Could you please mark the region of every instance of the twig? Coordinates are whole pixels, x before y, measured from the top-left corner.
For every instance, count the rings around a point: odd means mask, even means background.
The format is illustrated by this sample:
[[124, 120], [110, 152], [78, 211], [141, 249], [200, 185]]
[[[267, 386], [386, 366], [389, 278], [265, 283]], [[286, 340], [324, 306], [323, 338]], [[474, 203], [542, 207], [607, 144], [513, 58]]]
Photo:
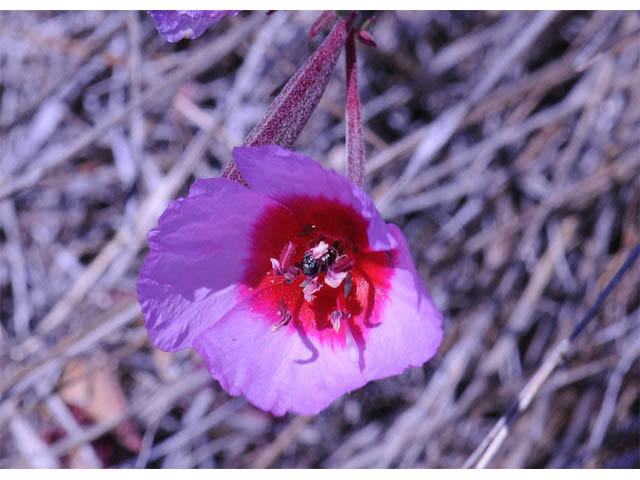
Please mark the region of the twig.
[[0, 199], [10, 195], [20, 190], [33, 186], [52, 168], [71, 159], [107, 132], [112, 127], [125, 119], [130, 114], [147, 102], [156, 101], [165, 97], [170, 90], [192, 76], [216, 64], [232, 51], [256, 26], [262, 17], [257, 13], [241, 23], [190, 59], [188, 63], [170, 74], [166, 78], [147, 90], [136, 100], [132, 100], [122, 109], [117, 111], [82, 135], [68, 146], [51, 151], [39, 164], [18, 177], [6, 179], [0, 186]]
[[149, 459], [154, 439], [162, 417], [161, 414], [151, 421], [151, 422], [146, 428], [142, 441], [140, 449], [134, 465], [135, 469], [145, 468]]
[[[154, 162], [143, 153], [144, 147], [144, 118], [143, 109], [132, 112], [129, 123], [129, 139], [134, 160], [141, 175], [147, 191], [152, 191], [160, 180], [161, 174]], [[138, 11], [130, 11], [127, 18], [128, 36], [130, 51], [128, 62], [128, 72], [130, 84], [130, 95], [133, 102], [139, 102], [142, 95], [142, 48], [141, 29]]]
[[[79, 435], [81, 432], [81, 427], [79, 426], [72, 413], [59, 395], [55, 394], [46, 396], [46, 403], [53, 416], [69, 435]], [[82, 464], [78, 465], [72, 465], [72, 467], [81, 468], [98, 468], [102, 467], [102, 463], [97, 456], [93, 448], [90, 444], [79, 445], [78, 452], [81, 457]], [[44, 387], [39, 390], [43, 393], [48, 389], [44, 385], [40, 384]]]
[[555, 191], [538, 206], [533, 205], [526, 209], [517, 217], [510, 217], [504, 223], [488, 230], [484, 230], [465, 241], [465, 250], [469, 253], [475, 253], [494, 241], [504, 241], [507, 236], [513, 235], [532, 223], [532, 219], [537, 216], [547, 215], [553, 210], [579, 201], [583, 203], [588, 202], [602, 193], [610, 187], [612, 179], [618, 179], [629, 178], [637, 172], [640, 166], [640, 157], [636, 156], [635, 150], [622, 155], [613, 163], [600, 166], [593, 172], [571, 185], [567, 186], [561, 190]]
[[531, 22], [512, 44], [508, 51], [491, 67], [485, 77], [476, 86], [467, 99], [448, 109], [431, 124], [429, 129], [401, 176], [378, 202], [378, 208], [384, 214], [394, 199], [409, 183], [420, 169], [428, 162], [432, 160], [437, 153], [449, 140], [458, 128], [464, 117], [477, 102], [493, 87], [513, 61], [526, 50], [551, 22], [556, 16], [557, 12], [542, 11], [537, 13], [535, 17]]
[[20, 230], [19, 224], [13, 200], [7, 199], [0, 202], [0, 225], [5, 233], [7, 240], [4, 251], [8, 263], [10, 268], [12, 292], [14, 307], [12, 320], [15, 333], [19, 338], [24, 338], [29, 332], [29, 322], [31, 315], [31, 311], [29, 299], [29, 294], [27, 286], [27, 274], [26, 263], [21, 245]]
[[122, 226], [116, 235], [102, 250], [75, 282], [62, 299], [59, 300], [38, 326], [37, 331], [42, 335], [48, 333], [62, 323], [90, 290], [121, 250], [122, 246], [130, 242], [135, 241], [139, 243], [144, 240], [147, 231], [152, 227], [160, 212], [166, 205], [177, 189], [181, 186], [193, 169], [195, 165], [202, 157], [211, 138], [213, 131], [199, 131], [187, 148], [183, 156], [165, 177], [162, 182], [146, 200], [140, 208], [134, 227], [127, 224]]
[[209, 383], [211, 379], [206, 370], [201, 369], [184, 376], [177, 381], [163, 386], [152, 393], [129, 404], [126, 410], [120, 414], [83, 430], [81, 434], [61, 440], [50, 448], [55, 455], [63, 455], [77, 446], [96, 438], [111, 430], [133, 415], [141, 415], [163, 409], [178, 398], [191, 392]]
[[572, 245], [574, 236], [578, 226], [577, 220], [570, 216], [562, 224], [560, 228], [560, 236], [563, 249], [558, 250], [549, 245], [543, 256], [536, 264], [535, 269], [532, 273], [525, 289], [509, 318], [506, 329], [509, 333], [500, 337], [490, 352], [486, 353], [481, 370], [486, 373], [496, 370], [503, 364], [509, 353], [513, 351], [516, 345], [514, 333], [518, 334], [526, 330], [532, 321], [535, 311], [535, 307], [552, 277], [562, 251], [567, 249]]
[[207, 431], [216, 425], [222, 422], [244, 405], [244, 401], [237, 399], [227, 401], [227, 402], [210, 413], [199, 421], [189, 425], [172, 436], [153, 447], [149, 455], [149, 461], [154, 461], [183, 446], [193, 438], [198, 435]]
[[268, 445], [260, 452], [255, 460], [251, 463], [251, 468], [264, 469], [269, 467], [286, 449], [295, 439], [304, 426], [311, 421], [313, 417], [305, 416], [298, 416], [291, 421], [287, 426], [277, 437], [272, 443]]
[[95, 323], [91, 325], [77, 337], [66, 338], [64, 342], [60, 342], [45, 355], [40, 362], [26, 366], [11, 377], [5, 376], [1, 385], [1, 390], [3, 397], [8, 391], [10, 395], [18, 395], [28, 389], [42, 376], [53, 369], [60, 367], [62, 362], [69, 358], [86, 353], [105, 337], [137, 318], [141, 315], [140, 307], [134, 299], [118, 306], [97, 319]]
[[627, 259], [597, 298], [592, 306], [577, 324], [571, 334], [554, 347], [543, 363], [520, 393], [517, 399], [508, 410], [498, 421], [482, 442], [464, 464], [462, 468], [482, 468], [486, 467], [507, 437], [511, 425], [529, 405], [537, 392], [571, 347], [573, 342], [582, 331], [594, 317], [608, 296], [619, 283], [625, 274], [631, 267], [640, 254], [640, 243], [632, 249]]
[[495, 151], [507, 145], [518, 141], [535, 131], [563, 119], [581, 109], [588, 100], [593, 84], [591, 78], [585, 78], [578, 84], [567, 98], [560, 103], [537, 113], [519, 124], [501, 129], [492, 135], [471, 147], [453, 155], [443, 163], [435, 166], [415, 177], [408, 185], [407, 191], [413, 193], [429, 187], [445, 176], [463, 168], [471, 162], [479, 163], [491, 158]]
[[10, 430], [13, 436], [16, 446], [28, 463], [31, 468], [59, 468], [60, 466], [56, 457], [48, 446], [42, 440], [30, 424], [19, 414], [15, 412], [10, 422]]
[[[70, 66], [66, 69], [64, 74], [54, 82], [47, 85], [40, 91], [35, 99], [15, 114], [15, 118], [9, 123], [0, 125], [0, 134], [31, 117], [38, 107], [52, 97], [63, 97], [77, 72], [77, 69], [94, 54], [100, 51], [107, 43], [121, 28], [124, 22], [124, 15], [118, 14], [114, 15], [109, 15], [96, 31], [82, 43], [73, 44], [74, 40], [64, 39], [69, 43], [70, 47], [75, 46], [80, 47], [72, 50], [79, 53], [74, 58]], [[41, 38], [40, 43], [46, 46], [51, 44], [51, 40], [47, 38]]]
[[593, 425], [587, 444], [588, 453], [594, 453], [601, 445], [604, 439], [606, 432], [615, 412], [616, 406], [616, 401], [624, 376], [631, 367], [633, 362], [637, 361], [640, 355], [640, 337], [636, 334], [623, 344], [623, 354], [618, 364], [611, 374], [603, 400], [600, 411]]

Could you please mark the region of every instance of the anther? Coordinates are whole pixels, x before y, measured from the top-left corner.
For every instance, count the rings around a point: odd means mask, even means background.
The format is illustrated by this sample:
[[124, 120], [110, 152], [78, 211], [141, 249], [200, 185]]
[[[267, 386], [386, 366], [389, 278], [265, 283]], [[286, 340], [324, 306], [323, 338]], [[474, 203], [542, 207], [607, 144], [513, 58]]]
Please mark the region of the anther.
[[287, 268], [291, 262], [292, 257], [295, 252], [295, 245], [290, 240], [285, 246], [282, 251], [280, 257], [280, 261], [284, 268]]
[[300, 270], [297, 266], [291, 265], [293, 256], [295, 252], [295, 245], [290, 240], [285, 246], [282, 251], [279, 259], [270, 258], [270, 260], [274, 273], [279, 276], [284, 276], [287, 283], [293, 282], [300, 274]]
[[335, 332], [339, 332], [342, 320], [348, 320], [351, 316], [349, 313], [342, 310], [336, 310], [331, 312], [330, 317], [330, 321]]
[[270, 258], [271, 265], [273, 270], [276, 275], [283, 275], [284, 271], [279, 260], [278, 260], [274, 258]]
[[305, 301], [309, 302], [313, 301], [316, 297], [314, 294], [318, 292], [323, 286], [314, 278], [310, 278], [312, 279], [307, 279], [300, 284], [301, 287], [303, 287], [303, 293]]
[[312, 259], [320, 259], [323, 255], [327, 253], [329, 249], [329, 245], [325, 242], [324, 241], [320, 241], [317, 245], [310, 250], [308, 251], [306, 255], [311, 254]]
[[330, 320], [333, 328], [337, 333], [339, 330], [342, 316], [340, 312], [338, 311], [332, 311], [330, 315]]
[[354, 261], [352, 257], [346, 254], [344, 254], [337, 257], [335, 261], [333, 266], [333, 270], [337, 272], [341, 272], [349, 270], [354, 265]]
[[337, 272], [331, 268], [325, 276], [325, 283], [333, 288], [338, 288], [343, 281], [347, 276], [350, 273], [346, 271], [341, 272]]

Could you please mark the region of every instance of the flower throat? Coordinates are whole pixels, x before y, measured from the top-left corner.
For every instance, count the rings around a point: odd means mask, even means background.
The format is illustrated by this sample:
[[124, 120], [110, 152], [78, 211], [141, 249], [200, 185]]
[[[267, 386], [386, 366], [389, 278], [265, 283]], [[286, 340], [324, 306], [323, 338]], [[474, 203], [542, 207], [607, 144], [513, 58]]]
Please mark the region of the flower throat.
[[[270, 258], [271, 266], [276, 277], [282, 277], [287, 284], [296, 284], [294, 288], [301, 288], [304, 300], [309, 303], [314, 301], [318, 292], [326, 285], [330, 288], [335, 290], [334, 294], [336, 307], [329, 316], [333, 329], [338, 333], [342, 321], [349, 319], [351, 315], [347, 309], [345, 301], [351, 291], [352, 285], [351, 271], [355, 262], [351, 250], [343, 239], [332, 239], [317, 230], [314, 225], [307, 224], [302, 229], [300, 236], [296, 238], [297, 244], [292, 241], [288, 241], [282, 250], [279, 258]], [[277, 312], [279, 320], [273, 327], [274, 331], [288, 324], [292, 317], [290, 311], [286, 308], [284, 300], [280, 298]], [[302, 277], [301, 283], [296, 282]], [[339, 288], [344, 284], [344, 289]]]

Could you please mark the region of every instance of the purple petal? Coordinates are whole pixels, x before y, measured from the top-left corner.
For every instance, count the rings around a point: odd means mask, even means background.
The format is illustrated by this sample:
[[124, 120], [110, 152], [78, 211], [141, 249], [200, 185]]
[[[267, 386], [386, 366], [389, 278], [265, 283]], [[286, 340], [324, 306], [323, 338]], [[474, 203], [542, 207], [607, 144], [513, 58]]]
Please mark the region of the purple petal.
[[212, 25], [228, 15], [236, 15], [240, 11], [228, 10], [216, 10], [212, 11], [198, 10], [170, 11], [152, 11], [148, 12], [155, 20], [158, 31], [167, 38], [168, 42], [178, 42], [184, 38], [193, 39], [200, 36]]
[[250, 259], [250, 225], [269, 207], [285, 210], [277, 202], [226, 179], [217, 178], [195, 181], [188, 197], [172, 201], [158, 221], [158, 227], [148, 234], [150, 251], [141, 270], [136, 288], [149, 333], [154, 345], [163, 350], [173, 351], [190, 347], [194, 337], [224, 315], [237, 301], [238, 289], [235, 285], [243, 276]]
[[348, 349], [331, 349], [313, 341], [294, 329], [281, 329], [276, 331], [251, 309], [249, 300], [232, 310], [195, 340], [194, 348], [206, 361], [210, 374], [221, 383], [222, 387], [232, 395], [244, 395], [249, 402], [262, 409], [279, 416], [289, 411], [307, 415], [316, 414], [345, 392], [353, 390], [365, 384], [367, 380], [360, 370], [357, 357], [353, 358]]
[[368, 329], [364, 353], [365, 367], [365, 374], [369, 380], [398, 374], [407, 368], [421, 365], [433, 357], [442, 340], [443, 335], [441, 314], [436, 307], [414, 265], [405, 237], [397, 226], [388, 223], [388, 228], [398, 243], [398, 248], [392, 252], [394, 274], [390, 281], [390, 288], [387, 294], [389, 301], [384, 304], [384, 310], [378, 314], [382, 321]]
[[253, 190], [260, 192], [284, 204], [295, 202], [295, 198], [300, 196], [321, 199], [335, 200], [344, 205], [351, 207], [369, 222], [367, 233], [369, 240], [369, 249], [374, 251], [389, 250], [396, 247], [397, 242], [389, 233], [383, 220], [372, 201], [363, 190], [348, 182], [342, 175], [324, 168], [309, 157], [287, 150], [275, 145], [259, 147], [236, 147], [233, 151], [233, 158], [242, 176]]

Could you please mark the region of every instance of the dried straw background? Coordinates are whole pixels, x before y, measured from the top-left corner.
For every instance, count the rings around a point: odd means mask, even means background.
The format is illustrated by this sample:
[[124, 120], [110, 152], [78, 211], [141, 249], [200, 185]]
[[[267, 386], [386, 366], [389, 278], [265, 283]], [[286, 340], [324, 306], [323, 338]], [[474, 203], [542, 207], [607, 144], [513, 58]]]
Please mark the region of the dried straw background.
[[[495, 12], [381, 13], [374, 32], [379, 48], [359, 48], [360, 71], [368, 154], [368, 189], [386, 218], [402, 226], [424, 279], [445, 315], [445, 340], [435, 360], [395, 378], [375, 382], [343, 397], [319, 416], [274, 418], [223, 392], [193, 353], [163, 354], [150, 346], [133, 289], [146, 249], [145, 236], [170, 199], [184, 195], [194, 178], [216, 176], [265, 110], [272, 95], [320, 41], [305, 37], [315, 15], [307, 12], [251, 13], [221, 22], [200, 39], [171, 46], [158, 36], [147, 14], [126, 12], [3, 12], [0, 23], [0, 467], [251, 467], [459, 467], [471, 455], [554, 347], [564, 339], [640, 238], [640, 15], [635, 12]], [[640, 422], [640, 263], [632, 269], [511, 429], [489, 465], [495, 467], [638, 467]], [[344, 65], [341, 61], [317, 111], [297, 142], [296, 147], [335, 169], [344, 169]]]

